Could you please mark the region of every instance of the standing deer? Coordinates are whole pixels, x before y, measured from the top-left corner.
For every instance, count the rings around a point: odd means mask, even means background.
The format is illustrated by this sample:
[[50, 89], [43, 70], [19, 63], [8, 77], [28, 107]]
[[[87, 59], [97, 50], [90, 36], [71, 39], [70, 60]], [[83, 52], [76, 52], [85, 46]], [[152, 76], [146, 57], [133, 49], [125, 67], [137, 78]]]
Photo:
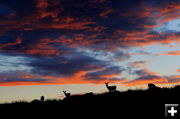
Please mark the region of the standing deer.
[[109, 84], [108, 86], [109, 82], [105, 82], [105, 84], [107, 88], [109, 91], [110, 92], [116, 91], [116, 88], [118, 87], [114, 86], [109, 86]]
[[63, 91], [63, 92], [67, 99], [68, 98], [72, 95], [69, 93], [67, 93], [67, 91]]

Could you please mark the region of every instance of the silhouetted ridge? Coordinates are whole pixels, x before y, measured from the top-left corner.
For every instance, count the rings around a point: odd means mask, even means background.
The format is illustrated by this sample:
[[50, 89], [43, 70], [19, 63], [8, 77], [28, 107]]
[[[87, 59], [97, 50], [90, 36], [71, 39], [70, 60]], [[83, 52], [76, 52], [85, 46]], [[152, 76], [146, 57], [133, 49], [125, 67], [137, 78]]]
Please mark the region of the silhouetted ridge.
[[[71, 94], [64, 91], [63, 92], [65, 96], [65, 98], [61, 100], [57, 100], [53, 99], [54, 100], [46, 99], [46, 101], [44, 96], [41, 96], [39, 100], [37, 99], [34, 100], [29, 103], [27, 102], [19, 102], [6, 104], [2, 104], [0, 105], [0, 109], [6, 110], [10, 113], [14, 112], [17, 110], [21, 112], [27, 113], [28, 112], [42, 114], [49, 114], [56, 115], [60, 113], [61, 113], [60, 109], [64, 111], [61, 112], [66, 112], [69, 113], [70, 111], [79, 113], [83, 111], [86, 113], [92, 112], [91, 117], [94, 113], [98, 112], [103, 111], [103, 115], [106, 111], [107, 112], [112, 115], [119, 114], [126, 114], [128, 111], [128, 114], [123, 116], [135, 115], [139, 113], [138, 109], [139, 110], [145, 114], [148, 115], [158, 115], [160, 111], [161, 112], [162, 112], [164, 118], [164, 104], [180, 104], [180, 86], [176, 86], [172, 88], [160, 88], [156, 86], [153, 84], [148, 84], [149, 89], [143, 90], [136, 90], [118, 91], [114, 89], [104, 93], [98, 94], [91, 92], [85, 94], [79, 95], [71, 95]], [[132, 112], [137, 112], [138, 113], [134, 113]], [[152, 114], [155, 113], [157, 114]]]
[[[180, 95], [180, 86], [176, 86], [172, 88], [162, 88], [158, 87], [152, 83], [148, 84], [148, 89], [144, 90], [129, 90], [121, 92], [116, 90], [116, 86], [110, 86], [107, 84], [110, 82], [107, 82], [106, 84], [105, 82], [107, 89], [110, 91], [108, 92], [107, 92], [99, 94], [95, 94], [92, 92], [87, 93], [82, 95], [71, 95], [71, 93], [67, 93], [67, 91], [63, 91], [65, 98], [59, 101], [61, 101], [61, 104], [103, 104], [104, 102], [109, 103], [120, 103], [123, 101], [128, 101], [133, 102], [131, 101], [133, 98], [133, 101], [139, 101], [139, 99], [147, 100], [151, 99], [151, 103], [153, 101], [159, 102], [157, 101], [163, 100], [165, 103], [166, 99], [167, 101], [172, 100], [177, 102], [178, 98]], [[34, 104], [46, 104], [47, 102], [49, 103], [53, 103], [53, 101], [47, 100], [46, 101], [44, 96], [41, 96], [39, 100], [37, 99], [35, 99], [29, 103]], [[57, 101], [53, 100], [57, 103], [58, 101], [56, 100]], [[173, 99], [170, 98], [173, 97]]]

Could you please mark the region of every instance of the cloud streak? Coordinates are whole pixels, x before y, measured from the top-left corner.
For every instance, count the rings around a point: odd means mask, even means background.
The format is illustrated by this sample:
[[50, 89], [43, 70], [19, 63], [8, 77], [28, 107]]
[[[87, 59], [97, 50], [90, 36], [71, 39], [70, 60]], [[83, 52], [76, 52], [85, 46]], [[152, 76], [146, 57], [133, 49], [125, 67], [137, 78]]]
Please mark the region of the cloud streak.
[[170, 52], [158, 54], [159, 55], [163, 55], [176, 56], [180, 55], [180, 51], [170, 51]]

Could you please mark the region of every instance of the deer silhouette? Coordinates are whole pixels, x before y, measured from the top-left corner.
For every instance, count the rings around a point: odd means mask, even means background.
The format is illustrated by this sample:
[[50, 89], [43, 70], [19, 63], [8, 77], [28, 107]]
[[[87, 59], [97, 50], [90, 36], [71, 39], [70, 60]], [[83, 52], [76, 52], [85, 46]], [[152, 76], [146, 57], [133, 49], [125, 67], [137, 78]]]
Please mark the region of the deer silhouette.
[[118, 87], [114, 86], [109, 86], [109, 84], [108, 86], [109, 82], [105, 82], [105, 84], [107, 88], [109, 91], [110, 92], [116, 91], [116, 88]]
[[67, 93], [67, 91], [63, 91], [63, 92], [67, 99], [68, 98], [72, 95], [69, 93]]

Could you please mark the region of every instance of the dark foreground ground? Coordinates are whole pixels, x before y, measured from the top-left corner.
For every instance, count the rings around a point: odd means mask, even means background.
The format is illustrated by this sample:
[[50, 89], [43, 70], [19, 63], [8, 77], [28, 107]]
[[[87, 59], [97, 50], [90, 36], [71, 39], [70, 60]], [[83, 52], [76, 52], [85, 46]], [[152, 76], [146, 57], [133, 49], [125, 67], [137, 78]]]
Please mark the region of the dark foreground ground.
[[[112, 119], [115, 118], [122, 119], [137, 118], [141, 118], [148, 119], [146, 118], [156, 119], [165, 118], [165, 114], [165, 104], [180, 104], [180, 86], [177, 86], [173, 88], [154, 89], [142, 90], [129, 90], [125, 92], [119, 92], [119, 91], [103, 93], [104, 94], [98, 94], [88, 93], [84, 95], [75, 95], [68, 98], [64, 98], [63, 100], [47, 100], [43, 102], [35, 101], [30, 103], [24, 102], [20, 102], [8, 104], [0, 104], [0, 114], [6, 114], [6, 116], [20, 116], [24, 115], [24, 117], [39, 117], [42, 119], [46, 117], [50, 117], [53, 119], [57, 117], [62, 118], [66, 118], [70, 117], [77, 118], [102, 118], [107, 117]], [[173, 118], [169, 116], [166, 118], [175, 119], [180, 119], [180, 111], [179, 107], [176, 108], [179, 112]]]

